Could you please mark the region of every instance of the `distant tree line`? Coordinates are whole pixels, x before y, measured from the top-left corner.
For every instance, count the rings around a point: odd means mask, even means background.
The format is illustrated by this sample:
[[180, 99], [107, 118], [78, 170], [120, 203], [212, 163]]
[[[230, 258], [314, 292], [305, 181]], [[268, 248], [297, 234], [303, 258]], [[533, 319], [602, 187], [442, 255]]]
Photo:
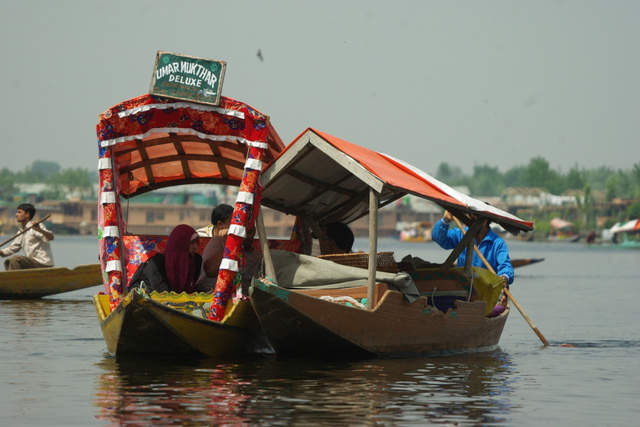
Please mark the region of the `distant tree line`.
[[[557, 216], [572, 221], [583, 230], [596, 228], [596, 216], [608, 217], [603, 226], [608, 229], [616, 222], [640, 217], [640, 163], [635, 163], [631, 170], [613, 169], [606, 167], [600, 167], [592, 169], [581, 168], [576, 164], [565, 174], [551, 169], [547, 160], [541, 157], [537, 157], [530, 160], [528, 164], [523, 166], [514, 166], [502, 174], [497, 168], [487, 165], [475, 166], [472, 176], [463, 174], [460, 168], [444, 163], [439, 164], [435, 177], [451, 186], [467, 186], [473, 197], [499, 197], [506, 187], [529, 187], [540, 188], [553, 195], [561, 195], [568, 190], [583, 190], [584, 200], [577, 200], [579, 209], [572, 211], [560, 208], [554, 211], [541, 211], [534, 214], [536, 229], [543, 233], [548, 232], [550, 219]], [[616, 199], [626, 199], [632, 201], [623, 212], [601, 211], [596, 210], [593, 195], [594, 190], [605, 190], [606, 201], [610, 202]]]
[[55, 200], [64, 199], [67, 194], [74, 193], [80, 191], [90, 191], [97, 182], [97, 172], [79, 168], [74, 168], [62, 169], [56, 162], [40, 161], [34, 161], [32, 165], [27, 167], [23, 171], [13, 172], [6, 168], [0, 169], [0, 200], [10, 202], [19, 192], [18, 184], [28, 184], [45, 183], [49, 184], [46, 189], [39, 195], [46, 200]]
[[[525, 165], [512, 167], [504, 173], [499, 171], [497, 167], [486, 165], [475, 166], [472, 175], [465, 175], [460, 168], [444, 162], [439, 165], [435, 177], [451, 186], [467, 186], [474, 197], [498, 197], [506, 187], [539, 187], [553, 194], [560, 195], [567, 190], [579, 189], [584, 191], [585, 196], [584, 205], [580, 207], [585, 213], [585, 223], [592, 223], [594, 214], [592, 208], [592, 190], [605, 190], [607, 202], [617, 198], [636, 200], [625, 214], [631, 218], [640, 218], [640, 163], [636, 163], [630, 170], [616, 170], [606, 167], [600, 167], [592, 169], [581, 168], [576, 164], [566, 174], [551, 169], [547, 160], [541, 157], [534, 157]], [[45, 161], [35, 161], [32, 165], [21, 171], [13, 172], [6, 168], [0, 169], [0, 201], [12, 202], [18, 193], [17, 184], [30, 183], [50, 183], [40, 196], [43, 200], [63, 200], [67, 194], [90, 191], [97, 182], [97, 171], [79, 168], [61, 169], [58, 163]]]
[[467, 186], [473, 196], [500, 196], [503, 190], [508, 187], [536, 187], [541, 188], [552, 194], [560, 195], [567, 190], [605, 190], [607, 202], [616, 198], [629, 199], [640, 199], [640, 163], [636, 163], [631, 170], [614, 170], [605, 166], [592, 169], [581, 168], [577, 165], [573, 166], [566, 174], [551, 169], [547, 160], [541, 157], [536, 157], [531, 159], [527, 165], [512, 167], [504, 173], [500, 172], [497, 167], [487, 165], [475, 166], [472, 176], [463, 174], [460, 168], [444, 163], [439, 164], [436, 174], [436, 178], [452, 186]]

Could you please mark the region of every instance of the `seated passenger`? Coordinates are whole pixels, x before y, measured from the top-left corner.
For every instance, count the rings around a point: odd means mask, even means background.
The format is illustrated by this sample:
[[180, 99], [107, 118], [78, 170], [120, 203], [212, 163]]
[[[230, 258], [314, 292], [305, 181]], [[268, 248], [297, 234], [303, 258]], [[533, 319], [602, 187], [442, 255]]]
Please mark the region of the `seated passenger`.
[[351, 253], [354, 241], [354, 235], [351, 229], [345, 224], [341, 222], [336, 222], [334, 223], [330, 223], [322, 227], [322, 234], [318, 236], [320, 249], [322, 255], [337, 254], [344, 254]]
[[202, 270], [198, 278], [196, 285], [197, 290], [201, 292], [210, 291], [215, 288], [219, 268], [223, 257], [227, 234], [229, 229], [234, 208], [227, 204], [221, 204], [212, 210], [211, 217], [211, 224], [213, 225], [212, 236], [210, 240], [204, 248], [202, 258], [203, 262], [202, 266]]
[[202, 258], [197, 252], [199, 235], [190, 225], [180, 224], [173, 229], [168, 238], [164, 253], [157, 253], [139, 266], [127, 287], [128, 291], [139, 286], [143, 283], [148, 292], [155, 291], [159, 292], [172, 291], [179, 293], [184, 292], [191, 293], [195, 292], [195, 283], [200, 274], [202, 263]]
[[[243, 241], [243, 251], [245, 259], [241, 272], [241, 276], [240, 283], [242, 287], [242, 294], [247, 295], [253, 277], [257, 277], [260, 273], [262, 265], [262, 253], [254, 249], [252, 244], [257, 230], [253, 227], [247, 231], [247, 234]], [[224, 239], [219, 239], [220, 243], [217, 243], [215, 246], [209, 247], [210, 241], [205, 249], [205, 256], [211, 256], [208, 260], [204, 259], [203, 265], [209, 265], [210, 270], [204, 268], [196, 285], [197, 290], [201, 292], [211, 292], [215, 289], [217, 281], [217, 276], [223, 255], [226, 242], [226, 235]], [[206, 252], [207, 248], [211, 249], [209, 253]]]

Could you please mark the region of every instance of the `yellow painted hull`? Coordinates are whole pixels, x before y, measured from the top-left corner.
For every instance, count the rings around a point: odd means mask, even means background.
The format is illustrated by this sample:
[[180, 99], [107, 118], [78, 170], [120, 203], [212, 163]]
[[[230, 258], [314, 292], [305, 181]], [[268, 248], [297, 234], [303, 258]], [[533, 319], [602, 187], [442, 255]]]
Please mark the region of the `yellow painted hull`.
[[191, 313], [189, 309], [211, 301], [211, 295], [199, 294], [152, 293], [151, 295], [135, 291], [128, 294], [112, 313], [110, 312], [109, 297], [101, 294], [93, 297], [100, 325], [110, 354], [117, 356], [139, 356], [143, 355], [172, 356], [217, 357], [271, 351], [254, 311], [248, 301], [239, 301], [228, 306], [225, 318], [219, 323]]
[[95, 286], [102, 283], [100, 264], [80, 265], [72, 269], [64, 267], [59, 267], [4, 271], [0, 271], [0, 299], [33, 299]]

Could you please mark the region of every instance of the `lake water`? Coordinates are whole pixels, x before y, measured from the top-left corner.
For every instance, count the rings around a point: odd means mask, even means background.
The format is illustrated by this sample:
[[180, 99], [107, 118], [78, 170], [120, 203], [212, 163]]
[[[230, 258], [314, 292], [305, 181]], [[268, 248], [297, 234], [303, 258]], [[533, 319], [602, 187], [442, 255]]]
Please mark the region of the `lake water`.
[[[640, 426], [640, 252], [587, 247], [582, 244], [509, 242], [512, 258], [545, 258], [544, 262], [516, 269], [516, 281], [510, 290], [551, 345], [545, 348], [516, 309], [512, 311], [496, 352], [450, 357], [365, 361], [346, 363], [255, 358], [190, 362], [155, 360], [117, 361], [108, 355], [91, 300], [101, 286], [34, 301], [0, 301], [0, 409], [2, 426], [137, 425], [289, 425], [408, 426], [436, 425], [565, 426]], [[71, 266], [96, 262], [97, 243], [94, 237], [57, 237], [53, 244], [57, 266]], [[397, 259], [407, 254], [442, 263], [447, 253], [432, 243], [421, 244], [384, 240], [379, 243], [379, 251], [394, 251]], [[358, 239], [355, 248], [366, 249], [366, 241]]]

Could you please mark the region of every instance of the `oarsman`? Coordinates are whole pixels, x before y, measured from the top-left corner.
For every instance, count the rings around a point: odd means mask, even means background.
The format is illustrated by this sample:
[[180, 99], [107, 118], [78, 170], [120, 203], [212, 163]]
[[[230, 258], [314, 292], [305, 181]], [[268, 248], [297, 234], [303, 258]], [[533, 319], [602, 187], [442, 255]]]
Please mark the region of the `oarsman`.
[[[16, 213], [16, 220], [20, 225], [20, 232], [13, 242], [8, 248], [0, 250], [0, 256], [4, 257], [11, 256], [4, 262], [6, 270], [16, 270], [36, 268], [45, 268], [54, 266], [53, 258], [50, 241], [54, 240], [54, 236], [52, 232], [46, 229], [45, 225], [33, 221], [36, 211], [35, 207], [31, 204], [26, 203], [18, 206]], [[21, 250], [23, 251], [24, 255], [13, 255]]]

